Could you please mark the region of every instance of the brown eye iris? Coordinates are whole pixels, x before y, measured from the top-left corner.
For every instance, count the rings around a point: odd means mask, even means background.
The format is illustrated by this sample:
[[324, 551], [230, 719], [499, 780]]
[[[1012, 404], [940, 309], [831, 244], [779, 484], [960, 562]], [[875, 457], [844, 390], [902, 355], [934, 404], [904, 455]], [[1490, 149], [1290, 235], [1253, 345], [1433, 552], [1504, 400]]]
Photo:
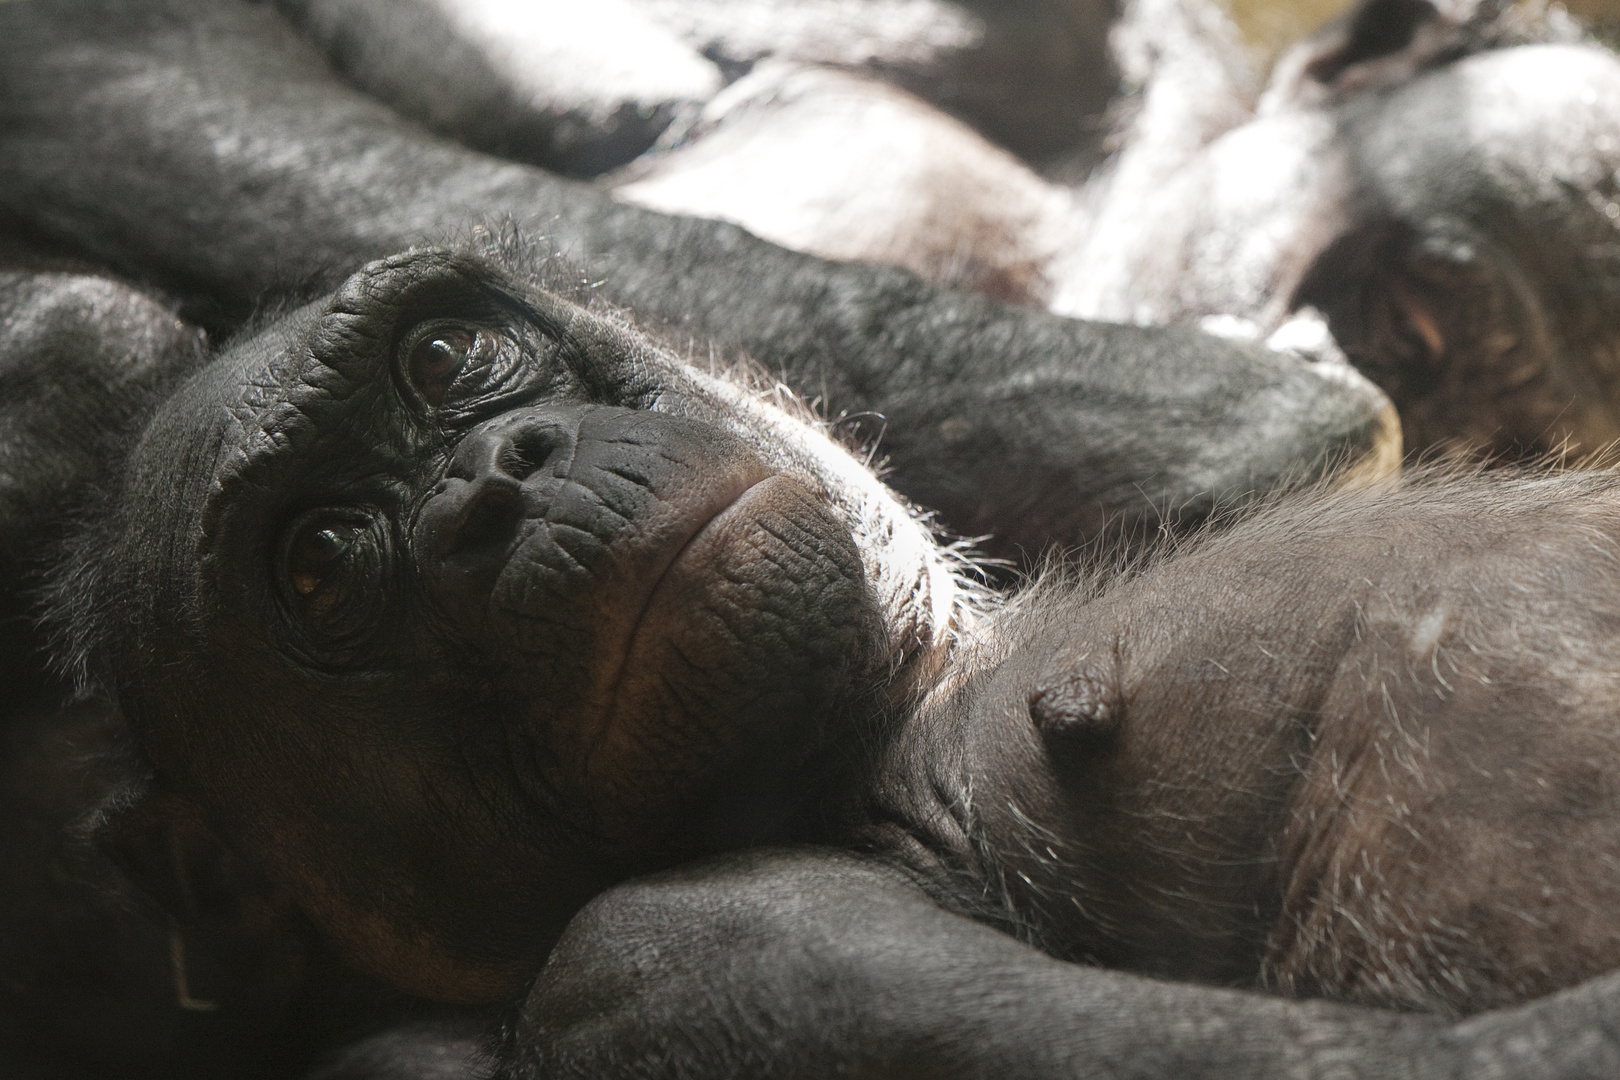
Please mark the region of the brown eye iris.
[[300, 597], [309, 597], [319, 589], [331, 571], [338, 565], [353, 546], [360, 530], [357, 525], [340, 522], [315, 522], [301, 530], [294, 538], [288, 552], [288, 575], [294, 590]]
[[478, 344], [478, 333], [455, 326], [436, 330], [420, 339], [411, 349], [407, 364], [409, 379], [427, 403], [434, 406], [442, 404], [452, 383], [468, 362]]

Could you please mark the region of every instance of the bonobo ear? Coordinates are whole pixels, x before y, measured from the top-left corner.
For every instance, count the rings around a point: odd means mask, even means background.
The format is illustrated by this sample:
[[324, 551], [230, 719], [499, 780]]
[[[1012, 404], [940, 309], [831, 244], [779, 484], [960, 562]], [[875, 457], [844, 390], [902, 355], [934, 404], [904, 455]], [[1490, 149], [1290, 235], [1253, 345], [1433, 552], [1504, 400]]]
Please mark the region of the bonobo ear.
[[98, 807], [87, 826], [91, 840], [131, 882], [145, 892], [176, 922], [186, 926], [207, 919], [237, 919], [250, 907], [285, 908], [286, 900], [248, 863], [229, 849], [206, 824], [200, 807], [189, 798], [163, 790], [155, 781], [145, 777], [124, 783]]

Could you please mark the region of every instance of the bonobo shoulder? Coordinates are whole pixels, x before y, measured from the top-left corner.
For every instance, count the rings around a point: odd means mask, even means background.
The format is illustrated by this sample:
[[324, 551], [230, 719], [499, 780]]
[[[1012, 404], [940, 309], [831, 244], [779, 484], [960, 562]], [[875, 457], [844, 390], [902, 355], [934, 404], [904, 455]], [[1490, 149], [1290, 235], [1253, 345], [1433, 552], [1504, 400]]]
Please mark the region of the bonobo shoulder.
[[0, 655], [0, 681], [15, 691], [38, 679], [45, 662], [33, 624], [38, 615], [24, 593], [35, 588], [70, 515], [90, 503], [116, 471], [119, 461], [161, 395], [202, 361], [204, 338], [162, 301], [108, 277], [64, 270], [0, 270]]

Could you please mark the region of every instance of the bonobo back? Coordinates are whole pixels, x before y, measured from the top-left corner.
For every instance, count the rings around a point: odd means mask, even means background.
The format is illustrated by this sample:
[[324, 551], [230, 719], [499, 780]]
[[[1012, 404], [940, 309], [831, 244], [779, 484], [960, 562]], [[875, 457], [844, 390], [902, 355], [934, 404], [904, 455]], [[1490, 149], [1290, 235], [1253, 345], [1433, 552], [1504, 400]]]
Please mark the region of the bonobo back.
[[1620, 965], [1620, 938], [1610, 917], [1620, 899], [1620, 555], [1620, 475], [1597, 473], [1420, 476], [1401, 485], [1296, 496], [1205, 541], [1099, 586], [1042, 585], [985, 627], [891, 752], [877, 783], [885, 814], [911, 819], [951, 871], [932, 871], [958, 906], [998, 920], [1056, 955], [1163, 974], [1400, 1007], [1469, 1012], [1532, 998]]

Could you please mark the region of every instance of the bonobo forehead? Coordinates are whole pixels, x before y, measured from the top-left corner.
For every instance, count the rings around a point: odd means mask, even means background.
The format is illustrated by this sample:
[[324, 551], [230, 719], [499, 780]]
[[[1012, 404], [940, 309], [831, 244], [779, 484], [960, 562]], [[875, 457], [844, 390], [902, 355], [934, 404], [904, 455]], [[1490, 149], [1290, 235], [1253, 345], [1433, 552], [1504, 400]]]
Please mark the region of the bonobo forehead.
[[[173, 446], [219, 447], [213, 482], [226, 487], [280, 459], [298, 458], [316, 464], [362, 450], [375, 466], [417, 452], [423, 442], [526, 397], [606, 401], [633, 408], [653, 408], [664, 393], [692, 389], [678, 367], [642, 339], [555, 296], [510, 279], [495, 264], [470, 253], [427, 250], [375, 262], [351, 278], [336, 294], [285, 316], [233, 346], [168, 404], [151, 428], [148, 451], [162, 454]], [[520, 336], [528, 371], [502, 371], [503, 381], [462, 413], [425, 422], [395, 369], [396, 351], [410, 329], [439, 317], [489, 321]]]

